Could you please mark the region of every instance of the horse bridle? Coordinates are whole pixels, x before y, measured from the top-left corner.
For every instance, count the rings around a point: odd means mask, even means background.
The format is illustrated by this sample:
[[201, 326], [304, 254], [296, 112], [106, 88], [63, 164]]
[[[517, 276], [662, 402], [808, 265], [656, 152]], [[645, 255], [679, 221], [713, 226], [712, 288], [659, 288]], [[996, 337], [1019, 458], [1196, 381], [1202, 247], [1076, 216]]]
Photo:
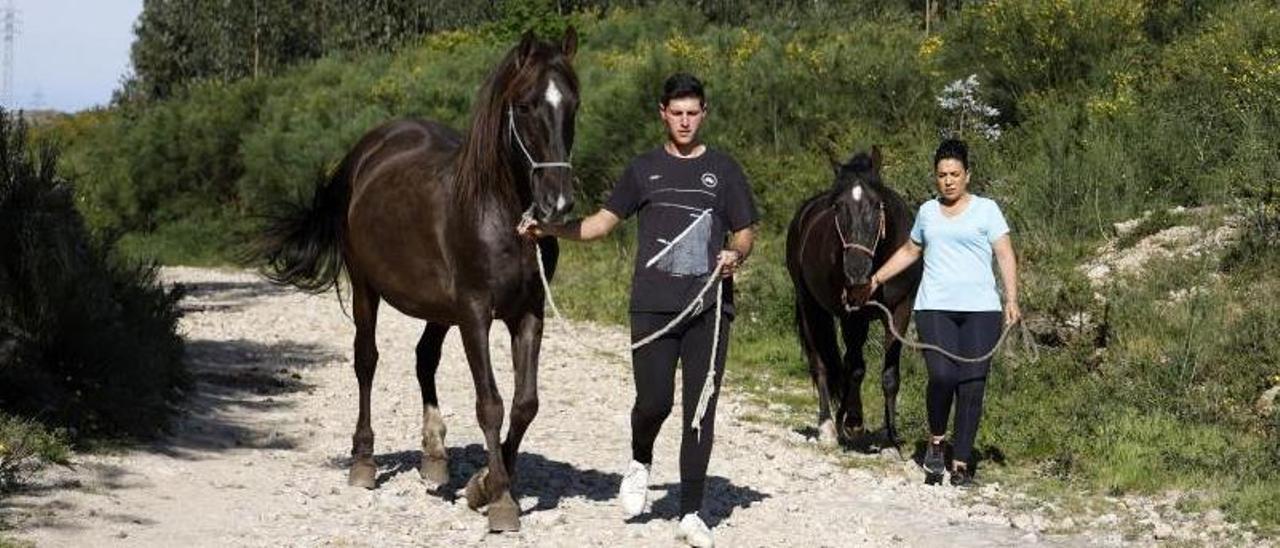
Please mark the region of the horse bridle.
[[879, 226], [877, 235], [871, 247], [868, 247], [855, 242], [849, 242], [846, 238], [840, 226], [838, 215], [835, 204], [832, 207], [832, 216], [836, 231], [841, 242], [843, 250], [853, 250], [861, 252], [873, 259], [879, 244], [885, 235], [886, 229], [886, 220], [884, 208], [884, 202], [878, 203], [879, 213]]
[[572, 165], [569, 161], [553, 162], [541, 162], [535, 161], [527, 147], [525, 145], [516, 127], [514, 119], [514, 107], [510, 104], [508, 108], [509, 130], [515, 141], [525, 156], [530, 165], [529, 175], [531, 180], [535, 171], [539, 169], [552, 168], [561, 168], [572, 169]]

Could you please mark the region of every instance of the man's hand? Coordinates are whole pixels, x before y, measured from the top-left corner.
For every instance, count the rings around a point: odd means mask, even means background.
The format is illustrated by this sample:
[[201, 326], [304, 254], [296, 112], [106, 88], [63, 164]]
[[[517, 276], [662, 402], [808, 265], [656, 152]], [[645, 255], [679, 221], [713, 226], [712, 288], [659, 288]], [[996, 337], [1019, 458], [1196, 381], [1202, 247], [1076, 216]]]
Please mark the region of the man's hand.
[[742, 256], [737, 250], [728, 249], [720, 251], [718, 260], [721, 271], [721, 277], [726, 279], [732, 277], [741, 263]]
[[516, 228], [517, 233], [521, 236], [530, 240], [535, 241], [544, 235], [544, 233], [538, 222], [530, 217], [524, 217]]

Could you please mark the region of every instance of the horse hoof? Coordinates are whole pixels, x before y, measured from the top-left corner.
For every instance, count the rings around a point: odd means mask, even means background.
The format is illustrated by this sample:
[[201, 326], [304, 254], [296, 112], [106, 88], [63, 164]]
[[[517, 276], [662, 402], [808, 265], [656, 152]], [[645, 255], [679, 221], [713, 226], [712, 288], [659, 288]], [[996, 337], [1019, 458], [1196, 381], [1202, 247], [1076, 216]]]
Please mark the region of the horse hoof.
[[855, 426], [845, 425], [840, 430], [841, 440], [852, 443], [861, 440], [865, 435], [865, 428], [861, 426]]
[[515, 532], [520, 530], [519, 508], [512, 498], [510, 494], [504, 494], [499, 500], [494, 502], [489, 505], [488, 512], [489, 528], [491, 532]]
[[819, 425], [818, 432], [818, 441], [821, 446], [828, 447], [832, 447], [836, 446], [839, 440], [834, 422], [829, 420], [823, 422]]
[[478, 510], [489, 503], [489, 497], [484, 484], [488, 474], [488, 468], [486, 467], [476, 472], [470, 479], [467, 484], [465, 490], [465, 496], [467, 500], [468, 507], [472, 510]]
[[424, 456], [419, 469], [422, 478], [435, 486], [441, 486], [447, 484], [449, 480], [448, 462], [447, 459], [443, 459], [428, 457]]
[[361, 487], [367, 489], [374, 489], [376, 485], [376, 475], [377, 469], [371, 459], [357, 459], [351, 466], [348, 479], [348, 485], [355, 487]]
[[925, 480], [925, 485], [937, 485], [941, 484], [943, 478], [943, 474], [934, 474], [926, 473]]

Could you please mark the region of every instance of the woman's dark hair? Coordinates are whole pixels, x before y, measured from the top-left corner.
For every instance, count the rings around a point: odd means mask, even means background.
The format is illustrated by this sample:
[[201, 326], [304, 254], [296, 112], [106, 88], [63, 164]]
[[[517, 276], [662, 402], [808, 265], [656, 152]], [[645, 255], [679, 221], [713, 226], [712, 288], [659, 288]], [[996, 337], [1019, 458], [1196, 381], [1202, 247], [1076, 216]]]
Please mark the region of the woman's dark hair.
[[961, 140], [952, 138], [942, 141], [939, 145], [934, 156], [934, 168], [944, 159], [953, 159], [959, 161], [967, 172], [969, 168], [969, 163], [967, 145]]
[[701, 106], [705, 106], [706, 100], [703, 85], [699, 79], [692, 75], [687, 73], [676, 73], [668, 78], [664, 84], [661, 99], [661, 105], [664, 107], [668, 105], [670, 101], [677, 99], [692, 97], [698, 97]]

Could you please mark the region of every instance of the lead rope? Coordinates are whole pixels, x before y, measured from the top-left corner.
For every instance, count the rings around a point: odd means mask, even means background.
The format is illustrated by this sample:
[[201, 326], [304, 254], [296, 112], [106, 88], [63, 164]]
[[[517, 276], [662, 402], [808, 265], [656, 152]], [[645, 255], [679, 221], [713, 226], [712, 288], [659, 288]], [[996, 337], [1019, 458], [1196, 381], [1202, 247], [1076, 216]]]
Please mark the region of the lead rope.
[[[898, 332], [892, 318], [892, 312], [883, 304], [874, 300], [870, 300], [863, 304], [877, 306], [885, 315], [886, 325], [895, 339], [907, 346], [921, 350], [932, 350], [954, 360], [967, 363], [978, 363], [990, 359], [998, 350], [1006, 340], [1013, 328], [1013, 324], [1005, 325], [999, 338], [989, 352], [977, 357], [962, 357], [948, 351], [936, 345], [908, 340]], [[1033, 356], [1031, 360], [1035, 361], [1039, 359], [1038, 349], [1031, 337], [1028, 329], [1022, 321], [1015, 322], [1021, 329], [1020, 335], [1023, 340], [1024, 348]]]
[[[691, 426], [697, 433], [697, 438], [700, 443], [701, 423], [715, 390], [716, 357], [718, 352], [723, 302], [723, 283], [715, 283], [720, 277], [722, 267], [718, 263], [695, 298], [674, 318], [667, 324], [653, 333], [630, 345], [630, 350], [636, 350], [663, 336], [680, 323], [695, 309], [701, 309], [704, 297], [712, 285], [716, 284], [715, 315], [714, 331], [708, 370], [695, 410]], [[534, 242], [535, 253], [539, 274], [547, 301], [557, 319], [565, 325], [565, 329], [572, 340], [580, 345], [596, 352], [621, 358], [616, 352], [602, 350], [582, 341], [568, 326], [568, 321], [563, 315], [554, 301], [542, 258], [541, 248]], [[532, 208], [523, 214], [524, 220], [532, 219]]]

